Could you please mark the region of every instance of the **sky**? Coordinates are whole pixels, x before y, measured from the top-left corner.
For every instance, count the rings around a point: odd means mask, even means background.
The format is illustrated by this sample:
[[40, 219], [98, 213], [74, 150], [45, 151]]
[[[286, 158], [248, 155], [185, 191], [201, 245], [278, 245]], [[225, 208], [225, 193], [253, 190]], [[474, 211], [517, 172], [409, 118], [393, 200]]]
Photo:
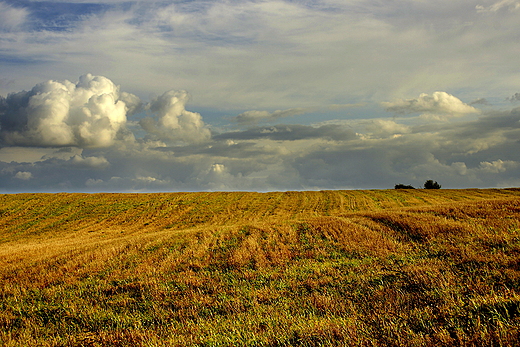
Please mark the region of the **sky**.
[[161, 1], [103, 0], [0, 0], [0, 193], [37, 192], [274, 191], [342, 189], [391, 189], [398, 183], [419, 187], [432, 178], [445, 188], [520, 187], [520, 0], [165, 0]]

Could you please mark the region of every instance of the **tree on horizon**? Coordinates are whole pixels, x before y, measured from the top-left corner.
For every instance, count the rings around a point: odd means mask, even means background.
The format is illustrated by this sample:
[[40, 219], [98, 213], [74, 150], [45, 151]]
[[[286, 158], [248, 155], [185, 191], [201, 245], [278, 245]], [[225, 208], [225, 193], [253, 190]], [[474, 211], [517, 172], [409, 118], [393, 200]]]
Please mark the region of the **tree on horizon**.
[[442, 186], [435, 181], [431, 180], [427, 180], [424, 184], [424, 189], [440, 189], [441, 187]]

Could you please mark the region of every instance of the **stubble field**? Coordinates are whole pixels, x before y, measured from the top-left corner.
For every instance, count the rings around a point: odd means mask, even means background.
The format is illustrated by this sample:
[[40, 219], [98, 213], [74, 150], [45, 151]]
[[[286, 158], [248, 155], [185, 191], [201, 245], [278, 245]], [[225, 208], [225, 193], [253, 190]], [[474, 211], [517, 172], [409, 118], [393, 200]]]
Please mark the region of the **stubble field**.
[[0, 344], [7, 346], [520, 346], [520, 189], [453, 190], [414, 190], [359, 191], [114, 194], [27, 194], [0, 195]]

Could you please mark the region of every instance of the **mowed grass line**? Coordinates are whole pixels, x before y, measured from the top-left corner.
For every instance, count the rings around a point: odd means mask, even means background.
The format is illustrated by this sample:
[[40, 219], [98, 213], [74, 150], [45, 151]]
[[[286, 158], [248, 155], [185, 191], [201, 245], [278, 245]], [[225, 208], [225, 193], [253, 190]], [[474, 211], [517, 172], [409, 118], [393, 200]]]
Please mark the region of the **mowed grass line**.
[[514, 346], [520, 344], [520, 190], [397, 190], [251, 193], [72, 194], [25, 194], [0, 196], [0, 340], [4, 346], [398, 346]]

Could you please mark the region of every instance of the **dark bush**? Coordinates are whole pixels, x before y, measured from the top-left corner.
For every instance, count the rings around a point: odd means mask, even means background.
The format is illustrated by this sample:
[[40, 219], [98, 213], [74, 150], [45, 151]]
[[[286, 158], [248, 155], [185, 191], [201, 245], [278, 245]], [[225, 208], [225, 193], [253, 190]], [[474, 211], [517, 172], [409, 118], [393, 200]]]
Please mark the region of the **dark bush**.
[[409, 185], [400, 184], [396, 184], [394, 187], [394, 189], [416, 189], [413, 186]]
[[427, 180], [424, 184], [424, 188], [427, 189], [440, 189], [441, 187], [442, 186], [435, 181], [431, 180]]

